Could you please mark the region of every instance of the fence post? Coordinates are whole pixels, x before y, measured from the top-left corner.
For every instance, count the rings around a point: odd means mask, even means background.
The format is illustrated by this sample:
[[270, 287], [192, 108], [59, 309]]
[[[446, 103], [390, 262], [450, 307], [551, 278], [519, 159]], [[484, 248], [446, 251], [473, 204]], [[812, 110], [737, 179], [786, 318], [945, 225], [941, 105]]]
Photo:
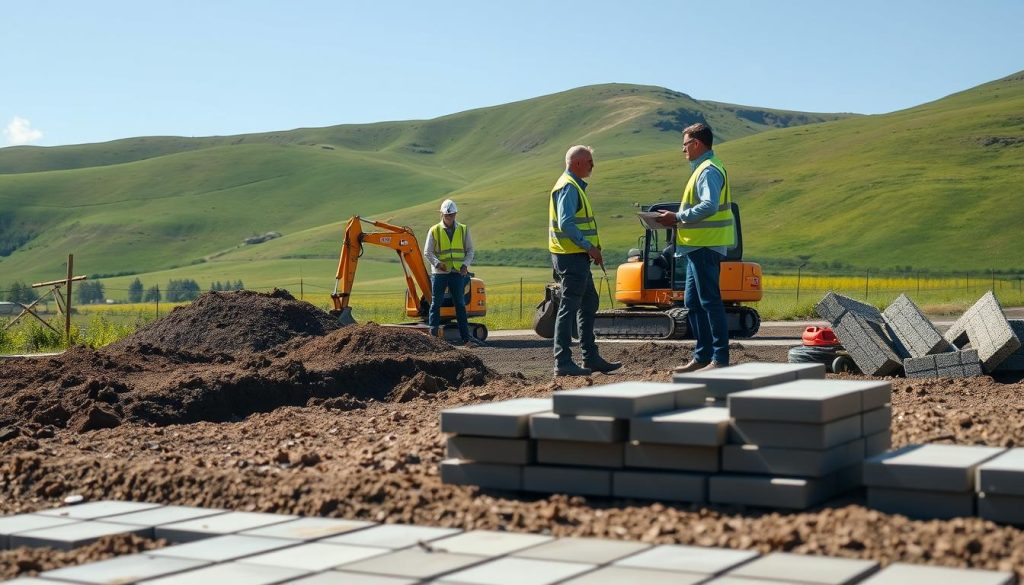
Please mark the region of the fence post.
[[921, 274], [919, 270], [917, 273], [917, 295], [920, 296], [921, 288]]
[[520, 323], [522, 322], [524, 309], [523, 303], [524, 303], [523, 279], [521, 276], [520, 281], [520, 292], [519, 315]]
[[71, 342], [70, 333], [72, 302], [73, 254], [69, 254], [67, 264], [66, 296], [65, 301], [65, 331], [67, 348], [70, 348]]
[[994, 269], [991, 269], [992, 286], [991, 289], [994, 293], [996, 288], [995, 285], [995, 273]]
[[156, 317], [158, 320], [160, 316], [159, 309], [159, 305], [160, 301], [158, 297], [156, 300]]
[[965, 288], [968, 294], [970, 294], [969, 275], [969, 271], [965, 271]]
[[869, 277], [870, 269], [866, 269], [865, 278], [865, 300], [867, 300], [869, 296]]
[[304, 288], [303, 281], [302, 277], [300, 277], [300, 300], [304, 300]]

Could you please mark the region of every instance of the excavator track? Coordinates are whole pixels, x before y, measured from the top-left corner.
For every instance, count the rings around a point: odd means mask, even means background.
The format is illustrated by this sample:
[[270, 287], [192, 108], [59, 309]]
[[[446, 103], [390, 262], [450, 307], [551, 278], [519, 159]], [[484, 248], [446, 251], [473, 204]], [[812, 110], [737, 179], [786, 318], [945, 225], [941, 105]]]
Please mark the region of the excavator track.
[[[687, 317], [687, 309], [680, 307], [666, 310], [642, 309], [628, 309], [599, 311], [595, 318], [595, 335], [601, 338], [666, 340], [691, 338]], [[730, 338], [748, 338], [754, 336], [759, 329], [761, 321], [758, 312], [750, 307], [736, 306], [726, 306], [726, 311]]]

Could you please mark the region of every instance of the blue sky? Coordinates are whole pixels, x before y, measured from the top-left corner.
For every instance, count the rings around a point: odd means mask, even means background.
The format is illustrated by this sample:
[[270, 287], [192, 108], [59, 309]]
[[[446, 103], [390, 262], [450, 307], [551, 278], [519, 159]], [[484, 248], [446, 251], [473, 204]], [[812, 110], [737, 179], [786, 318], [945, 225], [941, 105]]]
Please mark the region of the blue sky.
[[148, 135], [208, 136], [390, 120], [422, 119], [539, 96], [591, 84], [618, 82], [663, 86], [702, 99], [784, 109], [829, 112], [883, 113], [917, 105], [1024, 69], [1024, 0], [981, 0], [970, 3], [935, 0], [833, 2], [644, 0], [565, 3], [527, 0], [505, 3], [477, 1], [197, 1], [0, 1], [0, 131], [0, 147], [13, 144], [62, 145]]

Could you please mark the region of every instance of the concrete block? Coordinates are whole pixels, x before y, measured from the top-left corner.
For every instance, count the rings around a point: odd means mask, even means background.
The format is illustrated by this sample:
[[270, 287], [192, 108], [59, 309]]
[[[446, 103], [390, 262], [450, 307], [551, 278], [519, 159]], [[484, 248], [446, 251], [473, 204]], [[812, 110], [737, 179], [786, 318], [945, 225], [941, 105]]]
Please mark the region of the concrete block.
[[833, 324], [834, 331], [853, 361], [864, 374], [879, 377], [895, 374], [902, 370], [902, 358], [894, 348], [894, 343], [882, 325], [866, 320], [855, 314], [847, 312], [838, 322]]
[[262, 537], [246, 536], [231, 534], [167, 547], [146, 552], [151, 556], [182, 558], [206, 561], [217, 563], [229, 561], [274, 550], [293, 546], [297, 544], [295, 540], [278, 539]]
[[882, 487], [915, 490], [938, 490], [946, 492], [974, 492], [975, 467], [1005, 452], [1003, 448], [968, 445], [951, 445], [930, 444], [926, 445], [912, 445], [867, 459], [864, 464], [864, 485], [872, 487]]
[[461, 533], [460, 529], [400, 524], [384, 524], [324, 539], [322, 542], [386, 548], [395, 550], [413, 546]]
[[949, 519], [957, 517], [966, 517], [975, 515], [975, 492], [952, 492], [917, 489], [899, 489], [867, 486], [867, 506], [890, 514], [899, 514], [918, 519]]
[[824, 379], [826, 372], [825, 364], [809, 363], [787, 363], [765, 362], [748, 362], [729, 367], [728, 370], [736, 372], [740, 372], [752, 374], [766, 374], [788, 372], [793, 374], [795, 379]]
[[3, 581], [3, 585], [66, 585], [69, 583], [65, 581], [58, 581], [33, 577], [21, 577], [11, 580]]
[[950, 350], [950, 345], [942, 336], [935, 327], [906, 294], [902, 294], [883, 311], [883, 316], [891, 331], [906, 350], [908, 357], [918, 357]]
[[442, 483], [477, 486], [482, 488], [515, 491], [522, 490], [522, 466], [473, 462], [455, 459], [446, 459], [441, 462], [440, 471]]
[[367, 574], [335, 570], [286, 582], [290, 585], [413, 585], [420, 583], [420, 579]]
[[650, 544], [630, 541], [590, 538], [563, 537], [534, 547], [520, 550], [509, 556], [535, 559], [572, 562], [599, 565], [607, 564], [650, 548]]
[[1007, 451], [979, 465], [976, 470], [976, 485], [978, 490], [990, 495], [1011, 496], [1024, 496], [1024, 448], [1007, 449]]
[[429, 551], [418, 548], [412, 548], [393, 552], [346, 564], [340, 569], [353, 574], [362, 573], [383, 576], [389, 576], [420, 579], [429, 579], [488, 561], [492, 557], [445, 552], [444, 550]]
[[797, 448], [823, 450], [861, 438], [861, 414], [856, 415], [822, 424], [809, 424], [782, 422], [735, 420], [731, 422], [729, 439], [730, 443], [752, 444], [764, 447]]
[[866, 411], [862, 414], [862, 436], [868, 436], [887, 431], [891, 429], [892, 413], [892, 409], [891, 404], [887, 404], [879, 408]]
[[105, 500], [38, 511], [36, 514], [48, 516], [64, 517], [81, 520], [94, 520], [116, 515], [159, 508], [159, 504], [126, 501]]
[[533, 415], [530, 419], [530, 436], [535, 439], [540, 439], [595, 442], [602, 443], [611, 443], [624, 441], [627, 434], [627, 421], [604, 416], [561, 416], [552, 412]]
[[447, 443], [446, 458], [498, 464], [515, 465], [522, 465], [532, 463], [535, 459], [533, 442], [528, 439], [512, 439], [453, 435], [448, 438]]
[[861, 461], [851, 466], [846, 467], [839, 470], [833, 474], [834, 479], [835, 495], [843, 494], [863, 487], [862, 477], [863, 475], [863, 462]]
[[753, 551], [680, 545], [661, 545], [615, 562], [613, 566], [707, 575], [715, 575], [724, 573], [758, 557], [758, 553]]
[[611, 496], [611, 471], [603, 469], [591, 469], [568, 467], [542, 466], [525, 466], [523, 470], [523, 490], [528, 491], [546, 493], [560, 493], [577, 495], [600, 496]]
[[887, 430], [865, 437], [864, 440], [864, 458], [868, 459], [884, 453], [890, 450], [892, 446], [891, 434], [891, 430]]
[[490, 557], [508, 554], [552, 541], [553, 537], [544, 535], [481, 530], [473, 530], [449, 537], [432, 541], [431, 545], [433, 549], [450, 553]]
[[598, 569], [565, 582], [564, 585], [615, 585], [632, 584], [655, 585], [695, 585], [706, 582], [707, 575], [625, 567], [611, 566]]
[[1021, 348], [1021, 342], [1015, 334], [1013, 329], [1003, 314], [1002, 308], [991, 290], [965, 312], [962, 317], [947, 330], [945, 339], [959, 348], [970, 342], [971, 349], [977, 350], [984, 372], [991, 372], [1007, 358]]
[[1010, 572], [1002, 572], [974, 569], [967, 569], [894, 563], [862, 582], [862, 585], [930, 585], [945, 584], [968, 585], [1012, 585], [1015, 581], [1014, 575]]
[[[1024, 371], [1024, 343], [1022, 343], [1022, 346], [1004, 359], [999, 365], [994, 368], [994, 372], [1005, 372], [1003, 371], [1017, 372]], [[1024, 319], [1009, 319], [1008, 321], [1014, 334], [1018, 340], [1024, 342], [1024, 323]]]
[[629, 425], [629, 439], [636, 442], [680, 445], [707, 446], [718, 446], [725, 443], [728, 430], [730, 417], [728, 408], [718, 407], [702, 407], [631, 419]]
[[542, 464], [610, 468], [621, 468], [624, 464], [624, 443], [595, 443], [576, 441], [537, 440], [537, 461]]
[[99, 521], [82, 521], [70, 524], [55, 526], [22, 532], [10, 535], [9, 540], [10, 549], [23, 546], [32, 547], [47, 547], [62, 550], [70, 550], [93, 542], [103, 537], [118, 534], [135, 534], [141, 536], [147, 536], [152, 528], [138, 526], [117, 524]]
[[66, 567], [41, 573], [41, 577], [78, 583], [103, 585], [114, 583], [134, 583], [141, 580], [155, 578], [179, 573], [207, 565], [204, 561], [163, 557], [154, 557], [141, 554], [132, 554], [76, 566]]
[[825, 585], [847, 585], [859, 582], [879, 570], [879, 563], [875, 561], [776, 552], [760, 557], [731, 571], [726, 575], [785, 582], [798, 577], [800, 582]]
[[1012, 524], [1024, 527], [1024, 497], [1013, 495], [998, 495], [979, 492], [977, 502], [977, 515], [985, 519], [1004, 524]]
[[722, 471], [783, 476], [822, 477], [849, 466], [854, 465], [864, 459], [864, 442], [862, 438], [824, 450], [816, 450], [762, 447], [754, 445], [726, 445], [722, 450]]
[[597, 567], [589, 564], [521, 558], [500, 558], [444, 576], [442, 583], [462, 583], [476, 585], [549, 585], [561, 582], [574, 576], [591, 571]]
[[649, 443], [630, 443], [625, 445], [625, 466], [631, 468], [664, 469], [670, 470], [714, 473], [720, 470], [720, 449], [715, 447], [676, 445], [668, 445]]
[[514, 438], [525, 438], [529, 436], [529, 415], [550, 411], [553, 405], [550, 398], [522, 398], [498, 402], [485, 403], [459, 407], [445, 410], [441, 412], [441, 432], [475, 436]]
[[954, 351], [915, 358], [908, 358], [904, 360], [904, 369], [908, 378], [943, 377], [950, 378], [961, 378], [979, 376], [983, 373], [977, 350], [966, 349], [961, 351]]
[[760, 388], [797, 380], [796, 372], [781, 370], [777, 371], [737, 370], [743, 366], [732, 366], [704, 372], [695, 372], [673, 375], [672, 382], [679, 383], [704, 384], [707, 388], [707, 395], [716, 398], [725, 398], [731, 393]]
[[792, 382], [733, 394], [728, 397], [728, 405], [731, 416], [738, 420], [755, 420], [779, 422], [824, 423], [858, 414], [863, 411], [880, 407], [891, 400], [891, 382], [882, 381], [826, 380], [800, 380]]
[[44, 516], [33, 514], [21, 514], [9, 516], [0, 517], [0, 550], [9, 548], [10, 535], [47, 528], [62, 526], [79, 522], [79, 520], [68, 518], [48, 516]]
[[776, 508], [805, 509], [831, 498], [835, 493], [835, 476], [819, 478], [788, 478], [768, 476], [719, 474], [709, 477], [709, 500], [713, 503], [732, 504]]
[[155, 538], [162, 538], [174, 543], [188, 542], [225, 534], [229, 534], [280, 523], [298, 518], [298, 516], [290, 515], [234, 511], [223, 514], [180, 522], [155, 527]]
[[304, 541], [314, 540], [346, 533], [375, 526], [375, 523], [367, 521], [314, 517], [302, 517], [294, 520], [240, 532], [240, 535], [268, 537]]
[[707, 501], [707, 475], [695, 473], [642, 471], [615, 471], [612, 478], [612, 495], [616, 497], [692, 503], [703, 503]]
[[688, 407], [704, 406], [706, 391], [704, 385], [651, 382], [622, 382], [611, 384], [587, 387], [578, 389], [553, 392], [553, 411], [558, 415], [589, 416], [603, 416], [623, 419], [660, 413]]
[[316, 542], [311, 542], [239, 559], [236, 563], [297, 569], [310, 572], [315, 572], [341, 566], [371, 557], [389, 553], [386, 549]]
[[223, 514], [228, 511], [221, 509], [170, 505], [108, 517], [103, 520], [123, 524], [128, 524], [152, 527]]
[[835, 325], [846, 313], [852, 313], [866, 320], [881, 324], [885, 322], [882, 314], [876, 307], [830, 291], [816, 304], [816, 310], [819, 316]]
[[276, 585], [308, 574], [308, 571], [290, 568], [240, 564], [241, 563], [228, 563], [205, 567], [171, 576], [145, 581], [145, 585]]

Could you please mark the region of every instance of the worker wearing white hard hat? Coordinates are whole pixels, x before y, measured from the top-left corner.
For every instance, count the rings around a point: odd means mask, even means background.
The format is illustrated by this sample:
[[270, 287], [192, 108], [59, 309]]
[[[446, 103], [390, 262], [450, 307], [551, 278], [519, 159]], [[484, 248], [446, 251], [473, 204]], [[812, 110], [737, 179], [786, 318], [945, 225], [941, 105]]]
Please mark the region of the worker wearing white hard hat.
[[440, 206], [441, 221], [429, 229], [424, 248], [424, 256], [432, 269], [431, 303], [428, 315], [428, 323], [431, 335], [438, 336], [440, 329], [440, 310], [446, 291], [449, 291], [454, 304], [459, 331], [464, 344], [471, 347], [483, 345], [483, 342], [472, 336], [469, 331], [467, 313], [465, 305], [465, 284], [474, 255], [474, 250], [468, 227], [456, 221], [458, 207], [452, 199], [445, 199]]

